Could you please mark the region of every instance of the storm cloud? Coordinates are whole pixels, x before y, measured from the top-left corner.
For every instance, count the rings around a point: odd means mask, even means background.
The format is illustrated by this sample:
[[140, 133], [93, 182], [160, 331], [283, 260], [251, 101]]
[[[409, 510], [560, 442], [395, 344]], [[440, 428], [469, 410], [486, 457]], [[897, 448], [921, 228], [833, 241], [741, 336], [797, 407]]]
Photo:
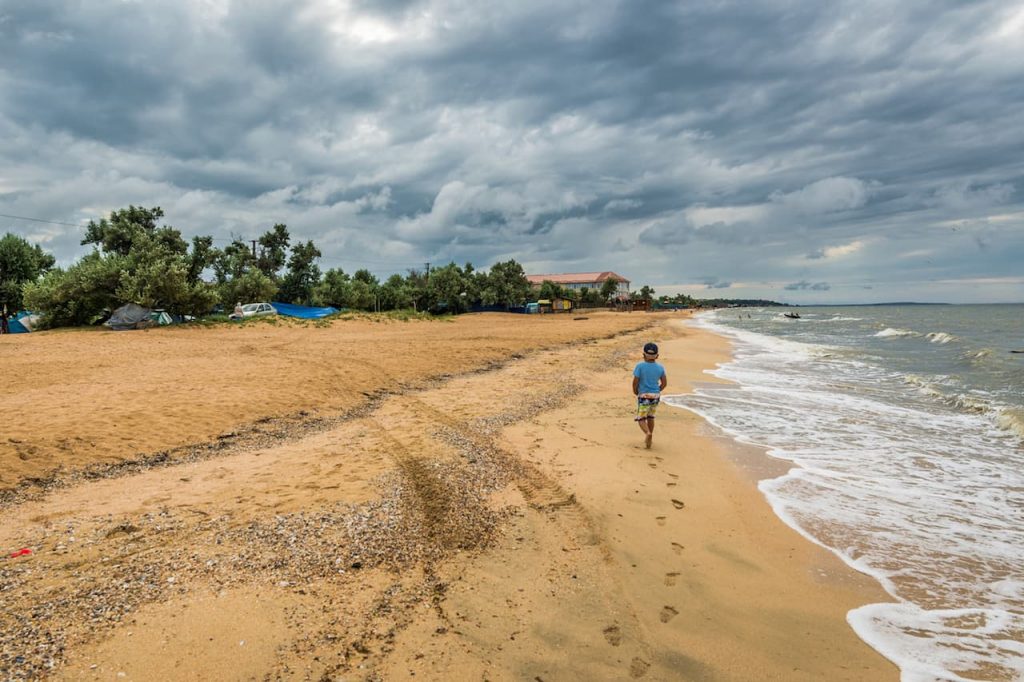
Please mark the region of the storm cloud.
[[663, 294], [720, 288], [735, 298], [772, 298], [794, 303], [905, 300], [984, 301], [1024, 300], [1024, 117], [1024, 9], [1014, 3], [930, 1], [692, 3], [528, 0], [499, 6], [440, 0], [222, 0], [136, 1], [0, 0], [0, 215], [0, 227], [39, 243], [65, 264], [81, 255], [82, 224], [128, 204], [163, 207], [168, 222], [188, 234], [251, 238], [282, 221], [297, 239], [317, 241], [326, 267], [367, 268], [382, 276], [431, 263], [471, 262], [478, 267], [515, 257], [531, 272], [614, 270]]

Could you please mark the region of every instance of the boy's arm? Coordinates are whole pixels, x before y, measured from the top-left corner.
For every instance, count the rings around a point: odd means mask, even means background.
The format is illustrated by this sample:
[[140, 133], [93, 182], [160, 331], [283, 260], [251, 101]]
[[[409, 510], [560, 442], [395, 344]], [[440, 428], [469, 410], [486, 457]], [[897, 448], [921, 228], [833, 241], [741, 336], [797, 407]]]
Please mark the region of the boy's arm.
[[663, 372], [659, 380], [659, 391], [663, 391], [667, 385], [667, 373]]
[[639, 378], [635, 376], [634, 377], [632, 383], [632, 390], [634, 394], [634, 395], [638, 395], [639, 382]]

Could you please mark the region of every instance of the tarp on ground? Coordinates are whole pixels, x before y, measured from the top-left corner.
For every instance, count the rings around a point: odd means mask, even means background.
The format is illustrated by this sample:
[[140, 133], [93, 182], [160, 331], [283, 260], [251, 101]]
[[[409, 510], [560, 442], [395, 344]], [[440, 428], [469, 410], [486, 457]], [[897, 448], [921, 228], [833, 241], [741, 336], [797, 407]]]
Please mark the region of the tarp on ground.
[[165, 326], [176, 323], [175, 322], [171, 315], [162, 310], [155, 310], [150, 313], [150, 318], [156, 325]]
[[148, 309], [133, 303], [128, 303], [116, 309], [112, 314], [110, 318], [105, 324], [113, 330], [120, 330], [143, 329], [154, 325], [155, 323], [150, 317], [152, 311]]
[[339, 310], [333, 307], [310, 307], [276, 302], [271, 303], [280, 315], [305, 319], [319, 319], [339, 312]]
[[8, 327], [9, 333], [27, 333], [32, 332], [39, 320], [39, 315], [26, 311], [19, 311], [13, 319], [8, 320]]

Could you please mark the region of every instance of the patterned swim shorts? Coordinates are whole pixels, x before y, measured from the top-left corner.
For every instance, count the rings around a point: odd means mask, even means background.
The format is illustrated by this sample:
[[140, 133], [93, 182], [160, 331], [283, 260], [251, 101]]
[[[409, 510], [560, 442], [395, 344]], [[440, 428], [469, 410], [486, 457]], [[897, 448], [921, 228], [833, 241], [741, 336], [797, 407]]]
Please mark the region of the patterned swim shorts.
[[657, 394], [640, 394], [637, 399], [637, 415], [635, 419], [637, 421], [645, 419], [654, 419], [656, 410], [660, 402], [660, 396]]

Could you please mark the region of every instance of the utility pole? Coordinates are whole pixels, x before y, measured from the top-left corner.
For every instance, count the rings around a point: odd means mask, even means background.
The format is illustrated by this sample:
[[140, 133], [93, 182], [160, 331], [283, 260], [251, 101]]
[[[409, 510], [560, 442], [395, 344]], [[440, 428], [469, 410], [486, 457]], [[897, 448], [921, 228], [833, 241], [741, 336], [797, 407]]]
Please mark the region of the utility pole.
[[252, 246], [252, 252], [253, 258], [256, 258], [256, 247], [257, 241], [258, 240], [255, 239], [251, 240]]
[[430, 270], [430, 263], [426, 261], [425, 265], [426, 273], [426, 279], [429, 280]]

